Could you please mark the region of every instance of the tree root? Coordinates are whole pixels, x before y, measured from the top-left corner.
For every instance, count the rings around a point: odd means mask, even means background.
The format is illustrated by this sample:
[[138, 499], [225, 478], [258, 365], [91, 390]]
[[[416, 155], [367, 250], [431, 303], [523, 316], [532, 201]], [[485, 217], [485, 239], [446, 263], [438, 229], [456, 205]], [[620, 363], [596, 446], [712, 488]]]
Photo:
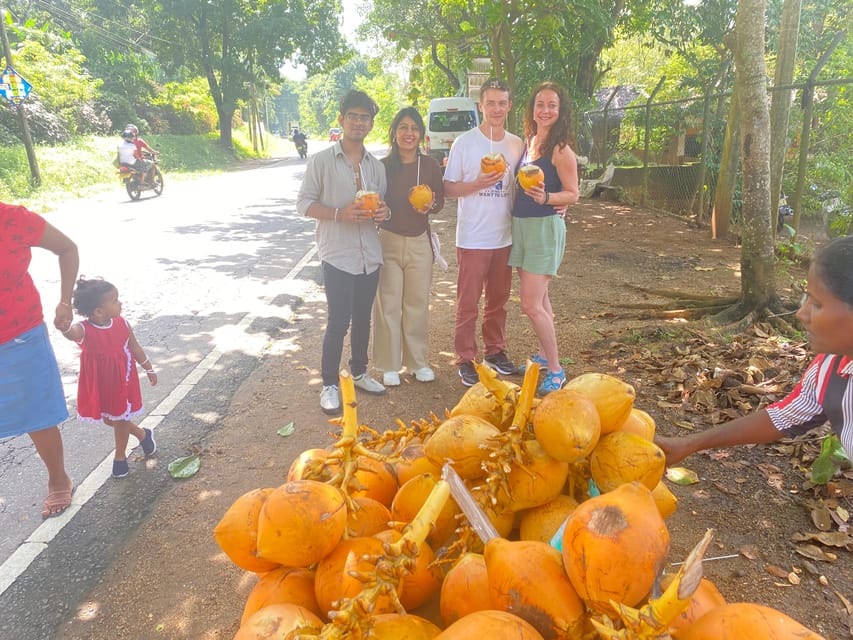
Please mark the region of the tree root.
[[739, 296], [734, 296], [722, 297], [715, 295], [708, 295], [670, 290], [654, 289], [626, 283], [626, 287], [645, 293], [674, 300], [697, 302], [701, 301], [716, 302], [719, 304], [730, 304], [734, 301], [738, 300]]
[[730, 307], [727, 303], [710, 306], [690, 307], [674, 309], [652, 309], [645, 313], [630, 314], [622, 317], [641, 319], [676, 319], [697, 320], [709, 315], [721, 312]]

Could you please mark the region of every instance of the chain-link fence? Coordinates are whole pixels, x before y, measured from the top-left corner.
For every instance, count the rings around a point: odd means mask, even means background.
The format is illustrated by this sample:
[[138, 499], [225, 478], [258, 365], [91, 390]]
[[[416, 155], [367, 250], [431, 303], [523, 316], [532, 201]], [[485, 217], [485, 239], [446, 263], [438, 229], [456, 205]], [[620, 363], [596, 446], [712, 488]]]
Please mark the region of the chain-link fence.
[[[600, 108], [585, 112], [579, 122], [577, 153], [588, 161], [581, 171], [581, 179], [593, 179], [604, 174], [609, 164], [616, 166], [608, 185], [625, 201], [694, 218], [701, 223], [707, 223], [711, 218], [731, 102], [731, 92], [726, 92], [661, 101], [653, 100], [663, 80], [651, 95], [626, 86], [603, 89], [596, 96]], [[781, 185], [782, 197], [779, 208], [785, 223], [790, 223], [794, 204], [799, 208], [799, 219], [822, 225], [833, 235], [852, 232], [853, 168], [849, 160], [851, 153], [850, 134], [853, 129], [853, 110], [850, 105], [849, 90], [853, 78], [802, 83], [775, 88], [769, 91], [785, 91], [793, 97], [788, 129], [788, 145]], [[741, 217], [739, 178], [732, 201], [731, 222], [737, 225]]]

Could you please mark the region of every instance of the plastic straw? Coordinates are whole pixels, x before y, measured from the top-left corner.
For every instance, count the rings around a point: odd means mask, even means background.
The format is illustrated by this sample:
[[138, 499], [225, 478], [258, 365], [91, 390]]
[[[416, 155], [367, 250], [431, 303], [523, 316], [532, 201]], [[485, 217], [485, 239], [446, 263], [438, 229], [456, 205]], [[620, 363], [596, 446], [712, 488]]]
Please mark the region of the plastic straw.
[[442, 470], [442, 479], [449, 484], [451, 494], [475, 531], [485, 545], [489, 540], [500, 536], [484, 511], [475, 500], [462, 480], [449, 463], [444, 463]]

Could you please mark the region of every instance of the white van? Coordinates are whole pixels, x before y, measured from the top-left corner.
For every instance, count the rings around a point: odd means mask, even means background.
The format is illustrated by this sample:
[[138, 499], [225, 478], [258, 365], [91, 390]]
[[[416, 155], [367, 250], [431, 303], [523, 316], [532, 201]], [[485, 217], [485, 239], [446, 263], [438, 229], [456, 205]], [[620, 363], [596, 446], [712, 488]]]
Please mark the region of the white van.
[[448, 154], [453, 141], [462, 133], [479, 125], [479, 113], [475, 101], [467, 97], [447, 97], [430, 100], [426, 123], [425, 141], [425, 151], [437, 159], [443, 168], [446, 163]]

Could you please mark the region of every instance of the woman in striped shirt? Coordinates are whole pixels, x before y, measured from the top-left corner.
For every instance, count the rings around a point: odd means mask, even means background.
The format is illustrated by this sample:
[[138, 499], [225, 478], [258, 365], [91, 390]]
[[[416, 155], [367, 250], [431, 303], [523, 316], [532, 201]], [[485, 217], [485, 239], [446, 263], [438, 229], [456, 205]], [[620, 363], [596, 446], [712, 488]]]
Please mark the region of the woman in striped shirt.
[[766, 408], [705, 431], [678, 438], [656, 437], [655, 441], [666, 454], [667, 464], [672, 465], [696, 451], [742, 444], [768, 443], [783, 437], [793, 437], [828, 422], [848, 456], [853, 458], [853, 347], [853, 235], [833, 240], [815, 256], [808, 274], [807, 290], [797, 315], [808, 335], [812, 349], [819, 354], [809, 366], [801, 380], [789, 395]]

